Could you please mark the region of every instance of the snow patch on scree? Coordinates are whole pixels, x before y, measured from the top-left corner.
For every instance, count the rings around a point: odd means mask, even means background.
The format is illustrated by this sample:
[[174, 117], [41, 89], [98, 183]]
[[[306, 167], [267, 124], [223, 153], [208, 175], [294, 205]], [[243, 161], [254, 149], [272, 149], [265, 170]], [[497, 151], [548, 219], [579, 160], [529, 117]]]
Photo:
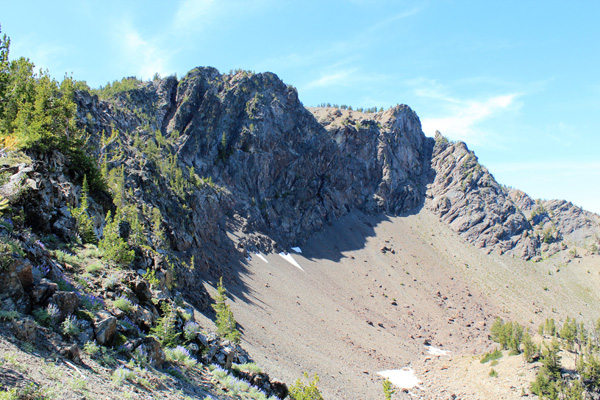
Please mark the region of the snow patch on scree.
[[303, 271], [304, 271], [302, 267], [295, 261], [291, 254], [281, 252], [283, 253], [279, 253], [279, 255], [291, 264]]
[[416, 376], [415, 372], [412, 368], [406, 367], [399, 370], [387, 370], [378, 372], [378, 374], [390, 380], [389, 381], [393, 384], [399, 388], [404, 389], [410, 389], [422, 383]]

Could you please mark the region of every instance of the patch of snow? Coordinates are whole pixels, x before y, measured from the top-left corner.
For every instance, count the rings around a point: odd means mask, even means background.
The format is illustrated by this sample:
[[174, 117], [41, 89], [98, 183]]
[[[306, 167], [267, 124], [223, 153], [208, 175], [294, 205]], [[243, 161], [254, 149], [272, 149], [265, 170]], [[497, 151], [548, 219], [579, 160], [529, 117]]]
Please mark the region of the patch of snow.
[[404, 389], [410, 389], [422, 383], [416, 376], [415, 372], [412, 368], [406, 367], [399, 370], [387, 370], [378, 372], [378, 374], [390, 380], [389, 381], [393, 384], [399, 388]]
[[428, 349], [428, 354], [434, 355], [437, 356], [444, 356], [449, 354], [450, 352], [447, 350], [438, 349], [438, 348], [431, 346], [426, 346]]
[[266, 263], [268, 263], [268, 261], [265, 256], [264, 257], [261, 253], [257, 252], [256, 251], [255, 255]]
[[291, 254], [282, 252], [278, 254], [291, 264], [295, 266], [301, 270], [304, 271], [302, 267], [294, 260]]
[[292, 247], [291, 249], [296, 252], [301, 254], [302, 252], [301, 248], [299, 247]]

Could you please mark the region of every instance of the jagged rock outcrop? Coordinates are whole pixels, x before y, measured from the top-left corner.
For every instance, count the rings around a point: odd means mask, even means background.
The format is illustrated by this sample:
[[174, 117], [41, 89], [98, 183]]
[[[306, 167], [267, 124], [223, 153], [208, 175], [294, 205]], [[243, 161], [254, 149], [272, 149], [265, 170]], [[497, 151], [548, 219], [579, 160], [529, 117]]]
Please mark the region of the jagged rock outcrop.
[[432, 162], [432, 167], [435, 172], [435, 177], [427, 192], [428, 199], [427, 207], [433, 211], [446, 223], [468, 241], [488, 252], [508, 253], [526, 259], [536, 256], [539, 242], [525, 216], [512, 200], [507, 192], [494, 178], [485, 167], [481, 166], [476, 157], [463, 142], [451, 143], [438, 132], [436, 134]]
[[522, 191], [515, 189], [510, 189], [509, 195], [517, 205], [530, 220], [536, 232], [542, 240], [546, 239], [547, 242], [563, 240], [580, 247], [590, 248], [592, 252], [596, 252], [600, 243], [600, 216], [576, 206], [570, 202], [563, 200], [534, 200]]
[[[428, 169], [432, 142], [423, 135], [418, 117], [408, 106], [399, 106], [371, 117], [347, 115], [344, 123], [323, 125], [299, 102], [296, 90], [271, 73], [251, 74], [244, 72], [224, 76], [213, 68], [196, 68], [179, 81], [170, 78], [145, 84], [107, 102], [83, 92], [78, 94], [79, 116], [86, 120], [88, 130], [98, 134], [89, 140], [96, 142], [99, 158], [111, 153], [108, 169], [124, 168], [125, 190], [130, 190], [138, 207], [155, 207], [161, 210], [172, 249], [194, 255], [205, 271], [227, 261], [229, 241], [224, 232], [235, 230], [240, 231], [238, 247], [248, 250], [286, 248], [300, 242], [322, 227], [325, 222], [333, 220], [356, 208], [372, 211], [399, 213], [420, 206], [424, 197], [424, 175]], [[176, 183], [154, 155], [158, 147], [162, 157], [172, 157], [172, 171], [187, 182], [196, 182], [185, 192], [174, 193]], [[323, 123], [327, 118], [340, 119], [334, 114], [340, 110], [330, 109], [316, 115]], [[109, 139], [99, 140], [102, 130]]]
[[[356, 208], [366, 211], [399, 214], [423, 206], [427, 196], [427, 206], [468, 241], [489, 252], [506, 253], [527, 259], [538, 255], [543, 238], [526, 217], [533, 201], [525, 196], [512, 196], [477, 160], [464, 143], [450, 143], [440, 135], [433, 140], [424, 136], [418, 116], [408, 106], [397, 106], [383, 112], [367, 113], [324, 107], [306, 109], [299, 101], [296, 90], [271, 73], [254, 74], [243, 71], [223, 75], [213, 68], [195, 68], [179, 81], [173, 77], [146, 83], [105, 101], [83, 92], [78, 93], [79, 113], [97, 146], [99, 157], [109, 158], [107, 170], [123, 169], [125, 190], [131, 192], [138, 208], [156, 208], [160, 210], [171, 248], [190, 257], [194, 255], [202, 270], [222, 275], [221, 268], [235, 251], [282, 250], [299, 243], [331, 221]], [[582, 214], [567, 205], [547, 204], [558, 212], [569, 216], [553, 223], [557, 230], [574, 238], [591, 237], [597, 224], [592, 214]], [[183, 282], [196, 286], [193, 277], [184, 270]], [[101, 132], [111, 139], [100, 139]]]

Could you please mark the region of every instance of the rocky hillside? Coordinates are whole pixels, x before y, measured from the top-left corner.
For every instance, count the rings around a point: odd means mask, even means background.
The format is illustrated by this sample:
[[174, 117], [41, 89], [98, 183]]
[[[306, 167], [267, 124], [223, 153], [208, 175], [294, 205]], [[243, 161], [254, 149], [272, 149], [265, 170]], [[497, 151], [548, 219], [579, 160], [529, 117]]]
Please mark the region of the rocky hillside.
[[[575, 258], [579, 252], [598, 253], [600, 217], [562, 201], [534, 201], [525, 194], [500, 185], [463, 142], [452, 143], [438, 133], [434, 139], [424, 136], [417, 114], [404, 104], [373, 114], [333, 108], [304, 108], [295, 89], [271, 73], [255, 74], [243, 71], [222, 74], [213, 68], [196, 68], [179, 80], [173, 77], [146, 82], [130, 79], [120, 90], [73, 90], [76, 126], [84, 134], [83, 154], [56, 140], [63, 146], [35, 145], [19, 150], [5, 138], [1, 153], [0, 252], [2, 318], [10, 321], [18, 340], [47, 342], [46, 353], [59, 352], [79, 363], [79, 350], [92, 341], [103, 348], [95, 353], [115, 357], [121, 346], [128, 355], [143, 353], [149, 367], [162, 366], [167, 348], [183, 340], [161, 341], [156, 331], [169, 323], [173, 330], [165, 336], [186, 337], [185, 343], [198, 359], [230, 369], [233, 362], [243, 364], [251, 358], [239, 347], [196, 326], [191, 333], [185, 330], [199, 312], [214, 318], [205, 284], [224, 276], [226, 284], [238, 283], [239, 267], [252, 253], [288, 251], [354, 210], [372, 216], [416, 214], [425, 208], [466, 241], [488, 253], [507, 254], [518, 258], [538, 260], [569, 248]], [[265, 374], [247, 372], [266, 393], [283, 399], [288, 389]], [[60, 330], [75, 315], [77, 331]], [[114, 368], [128, 360], [103, 361], [99, 364]], [[202, 379], [216, 379], [207, 370]]]

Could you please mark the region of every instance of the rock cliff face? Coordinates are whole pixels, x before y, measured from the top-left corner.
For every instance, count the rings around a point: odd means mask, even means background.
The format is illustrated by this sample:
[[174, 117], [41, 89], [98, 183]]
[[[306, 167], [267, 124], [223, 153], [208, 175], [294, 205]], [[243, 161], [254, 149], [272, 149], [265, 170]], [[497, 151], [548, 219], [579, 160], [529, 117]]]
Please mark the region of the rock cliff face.
[[503, 187], [499, 185], [487, 169], [479, 164], [477, 157], [462, 142], [452, 143], [447, 140], [438, 132], [435, 139], [435, 146], [432, 161], [435, 177], [428, 190], [428, 200], [427, 207], [439, 215], [440, 219], [446, 223], [468, 241], [488, 252], [506, 253], [527, 259], [535, 257], [540, 243], [533, 233], [530, 223]]
[[[397, 106], [382, 112], [368, 114], [333, 108], [305, 108], [299, 100], [296, 90], [271, 73], [253, 74], [242, 71], [232, 74], [221, 74], [213, 68], [195, 68], [179, 81], [172, 77], [143, 84], [136, 89], [121, 93], [106, 102], [81, 91], [78, 95], [80, 118], [85, 121], [100, 158], [105, 157], [108, 171], [122, 169], [125, 189], [138, 208], [156, 208], [160, 210], [171, 248], [188, 256], [194, 255], [205, 270], [214, 270], [215, 266], [228, 260], [234, 246], [242, 252], [284, 250], [299, 243], [331, 221], [355, 209], [371, 212], [400, 214], [426, 206], [466, 240], [488, 252], [505, 253], [526, 259], [539, 255], [548, 239], [536, 226], [541, 217], [539, 211], [530, 222], [534, 202], [526, 196], [510, 192], [499, 184], [463, 142], [451, 143], [438, 134], [435, 139], [424, 137], [418, 116], [407, 106]], [[551, 224], [558, 233], [552, 240], [559, 243], [561, 235], [592, 242], [598, 226], [597, 217], [567, 204], [545, 201], [544, 206], [556, 217]]]
[[569, 244], [587, 249], [592, 252], [597, 252], [600, 236], [600, 216], [580, 208], [564, 200], [534, 200], [520, 190], [512, 189], [508, 194], [529, 219], [535, 232], [542, 239], [541, 250], [556, 252], [566, 244], [558, 243], [563, 240]]
[[[201, 260], [220, 260], [218, 249], [227, 241], [221, 228], [240, 231], [238, 246], [248, 250], [286, 249], [322, 228], [324, 223], [335, 219], [355, 208], [371, 211], [399, 213], [421, 206], [424, 196], [425, 182], [433, 141], [423, 135], [418, 117], [408, 106], [398, 106], [369, 119], [363, 116], [341, 115], [339, 109], [318, 110], [317, 116], [327, 129], [300, 103], [295, 88], [285, 85], [272, 73], [222, 75], [212, 68], [196, 68], [178, 82], [173, 78], [153, 82], [121, 95], [107, 103], [81, 92], [78, 100], [81, 118], [88, 120], [88, 129], [96, 133], [98, 156], [110, 155], [109, 170], [124, 166], [125, 188], [134, 192], [133, 201], [161, 209], [174, 250], [199, 253]], [[159, 175], [160, 161], [153, 159], [152, 153], [162, 146], [162, 157], [172, 157], [174, 166], [187, 182], [202, 182], [179, 196], [167, 196], [171, 185]], [[102, 131], [113, 139], [99, 140]]]

